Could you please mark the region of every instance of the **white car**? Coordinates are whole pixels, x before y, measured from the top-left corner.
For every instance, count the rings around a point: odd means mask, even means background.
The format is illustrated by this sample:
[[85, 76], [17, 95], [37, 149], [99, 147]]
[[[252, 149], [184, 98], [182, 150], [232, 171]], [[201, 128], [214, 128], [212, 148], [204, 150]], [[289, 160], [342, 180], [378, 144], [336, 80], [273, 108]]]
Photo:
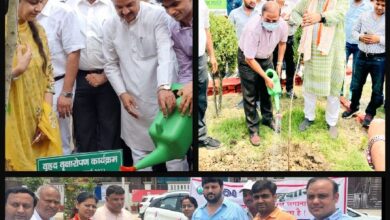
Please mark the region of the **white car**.
[[381, 217], [379, 216], [375, 216], [369, 215], [365, 213], [358, 212], [358, 211], [351, 208], [347, 207], [347, 215], [351, 216], [354, 220], [381, 220]]
[[156, 196], [160, 196], [158, 195], [147, 195], [142, 197], [142, 201], [140, 202], [138, 206], [139, 210], [139, 215], [142, 220], [144, 215], [144, 214], [147, 207], [149, 207], [150, 204]]
[[187, 218], [181, 211], [181, 201], [183, 197], [184, 197], [190, 194], [187, 192], [169, 192], [157, 197], [153, 199], [153, 200], [149, 206], [145, 211], [144, 216], [144, 220], [187, 220]]

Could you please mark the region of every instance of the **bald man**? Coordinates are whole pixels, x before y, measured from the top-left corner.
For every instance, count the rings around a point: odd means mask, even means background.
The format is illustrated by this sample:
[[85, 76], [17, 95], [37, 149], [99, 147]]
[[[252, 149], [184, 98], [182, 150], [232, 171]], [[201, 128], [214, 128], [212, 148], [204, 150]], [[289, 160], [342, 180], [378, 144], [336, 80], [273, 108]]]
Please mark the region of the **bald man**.
[[278, 45], [278, 56], [276, 69], [279, 75], [280, 75], [288, 34], [288, 27], [286, 22], [280, 18], [280, 7], [276, 2], [272, 1], [265, 3], [262, 9], [262, 15], [253, 17], [249, 20], [242, 33], [239, 42], [238, 57], [239, 67], [244, 103], [244, 108], [246, 121], [250, 136], [250, 141], [253, 146], [260, 146], [259, 125], [259, 117], [256, 108], [256, 101], [260, 100], [261, 105], [262, 123], [275, 131], [275, 125], [273, 119], [272, 106], [270, 97], [267, 91], [267, 87], [273, 88], [273, 81], [264, 73], [268, 69], [275, 69], [272, 60], [274, 50]]
[[38, 202], [34, 212], [34, 214], [31, 220], [53, 220], [54, 215], [55, 216], [59, 209], [60, 205], [60, 198], [61, 198], [59, 190], [55, 187], [51, 185], [44, 185], [40, 187], [39, 187], [37, 191]]

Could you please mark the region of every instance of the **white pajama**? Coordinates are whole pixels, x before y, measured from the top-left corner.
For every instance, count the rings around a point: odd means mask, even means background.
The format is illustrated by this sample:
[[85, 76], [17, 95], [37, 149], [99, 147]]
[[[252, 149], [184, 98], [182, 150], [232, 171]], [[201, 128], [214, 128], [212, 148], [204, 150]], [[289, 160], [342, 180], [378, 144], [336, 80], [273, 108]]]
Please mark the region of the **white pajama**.
[[[340, 101], [339, 97], [329, 95], [327, 98], [326, 112], [325, 114], [326, 122], [331, 126], [335, 126], [337, 123], [339, 115], [340, 107]], [[316, 99], [317, 99], [316, 95], [313, 94], [308, 92], [303, 92], [304, 100], [304, 110], [305, 118], [310, 119], [308, 120], [313, 121], [315, 119]]]

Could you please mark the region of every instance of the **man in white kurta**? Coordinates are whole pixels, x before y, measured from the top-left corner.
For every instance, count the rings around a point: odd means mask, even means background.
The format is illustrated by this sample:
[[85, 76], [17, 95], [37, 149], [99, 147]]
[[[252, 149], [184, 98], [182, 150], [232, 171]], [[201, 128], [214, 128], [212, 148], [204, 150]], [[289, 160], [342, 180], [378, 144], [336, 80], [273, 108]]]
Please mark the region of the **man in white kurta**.
[[64, 155], [70, 154], [72, 150], [72, 128], [71, 121], [74, 87], [79, 64], [80, 54], [80, 49], [85, 48], [84, 42], [84, 38], [81, 33], [79, 24], [75, 13], [70, 6], [67, 5], [56, 0], [43, 0], [44, 7], [40, 14], [36, 17], [38, 21], [44, 28], [47, 36], [54, 73], [55, 85], [55, 94], [53, 97], [53, 108], [58, 114], [61, 133], [62, 145]]
[[[172, 111], [175, 105], [175, 98], [170, 88], [171, 83], [175, 80], [177, 74], [175, 69], [176, 63], [175, 54], [172, 47], [173, 45], [168, 27], [168, 16], [162, 7], [135, 0], [112, 0], [119, 16], [115, 16], [106, 22], [104, 26], [103, 45], [103, 50], [107, 63], [104, 68], [109, 81], [120, 98], [122, 106], [121, 111], [121, 137], [131, 149], [134, 164], [143, 158], [155, 149], [153, 142], [148, 133], [148, 129], [156, 116], [160, 106], [165, 115]], [[183, 171], [188, 170], [188, 165], [184, 158], [167, 162], [167, 169], [170, 171]], [[143, 170], [151, 170], [151, 168], [147, 168]]]

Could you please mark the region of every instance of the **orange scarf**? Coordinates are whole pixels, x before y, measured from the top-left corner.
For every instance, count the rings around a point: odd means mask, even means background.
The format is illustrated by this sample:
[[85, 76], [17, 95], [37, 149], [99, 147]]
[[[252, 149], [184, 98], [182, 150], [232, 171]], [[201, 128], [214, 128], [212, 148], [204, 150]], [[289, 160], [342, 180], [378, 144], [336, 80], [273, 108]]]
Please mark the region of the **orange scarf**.
[[[317, 36], [317, 40], [316, 45], [318, 46], [320, 42], [322, 29], [323, 24], [321, 23], [320, 22], [318, 31]], [[330, 0], [326, 0], [325, 4], [324, 4], [322, 12], [325, 12], [327, 10]]]
[[[334, 38], [335, 32], [335, 26], [329, 27], [325, 26], [320, 22], [319, 27], [317, 34], [317, 40], [316, 42], [317, 48], [321, 53], [321, 55], [328, 55]], [[311, 60], [311, 52], [313, 33], [314, 25], [310, 25], [303, 28], [303, 30], [300, 42], [298, 49], [299, 52], [304, 54], [304, 61]], [[326, 0], [322, 12], [325, 12], [329, 10], [333, 10], [337, 4], [337, 0]], [[318, 0], [311, 0], [308, 7], [307, 11], [311, 13], [316, 12], [318, 3]]]

